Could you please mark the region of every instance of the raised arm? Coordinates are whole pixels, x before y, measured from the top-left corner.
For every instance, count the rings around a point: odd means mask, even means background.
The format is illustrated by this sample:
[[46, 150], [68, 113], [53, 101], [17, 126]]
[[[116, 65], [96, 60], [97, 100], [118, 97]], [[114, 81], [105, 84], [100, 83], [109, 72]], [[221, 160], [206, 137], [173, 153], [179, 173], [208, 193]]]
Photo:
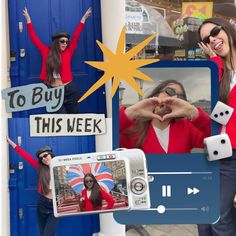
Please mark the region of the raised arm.
[[15, 143], [8, 137], [6, 137], [8, 143], [23, 159], [27, 161], [30, 165], [36, 169], [38, 169], [38, 161], [34, 158], [28, 153], [25, 151], [19, 146]]
[[31, 23], [31, 19], [27, 9], [26, 6], [23, 10], [23, 14], [26, 20], [27, 25], [28, 24]]
[[12, 141], [7, 135], [6, 138], [6, 139], [9, 145], [12, 146], [12, 147], [14, 150], [17, 145], [17, 144]]
[[79, 24], [78, 25], [71, 39], [70, 44], [68, 48], [71, 52], [73, 54], [77, 46], [80, 34], [83, 29], [85, 23], [87, 19], [92, 13], [92, 8], [90, 7], [86, 12], [81, 19]]
[[214, 51], [209, 44], [205, 44], [202, 42], [198, 43], [199, 46], [203, 51], [210, 59], [212, 61], [216, 63], [218, 67], [218, 75], [220, 81], [223, 75], [224, 65], [222, 60], [221, 57], [217, 56], [217, 55]]
[[29, 34], [29, 36], [34, 45], [41, 51], [45, 50], [46, 47], [47, 49], [47, 46], [42, 43], [36, 34], [32, 23], [31, 20], [31, 18], [26, 7], [23, 10], [23, 14], [26, 20], [28, 32]]
[[81, 21], [80, 22], [84, 24], [87, 19], [92, 13], [92, 8], [90, 7], [86, 12], [81, 19]]

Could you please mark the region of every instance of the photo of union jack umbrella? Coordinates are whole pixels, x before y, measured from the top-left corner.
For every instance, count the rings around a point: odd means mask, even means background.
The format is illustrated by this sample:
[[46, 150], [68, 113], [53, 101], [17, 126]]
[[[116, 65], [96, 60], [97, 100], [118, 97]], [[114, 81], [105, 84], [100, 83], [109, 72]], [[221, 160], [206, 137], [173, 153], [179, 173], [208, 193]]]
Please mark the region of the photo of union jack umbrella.
[[88, 173], [89, 173], [93, 174], [98, 182], [99, 185], [109, 193], [114, 186], [114, 182], [112, 178], [112, 176], [111, 169], [102, 163], [91, 163], [89, 164], [83, 164], [72, 166], [71, 165], [67, 171], [67, 181], [74, 191], [78, 194], [80, 194], [85, 187], [84, 184], [84, 176]]

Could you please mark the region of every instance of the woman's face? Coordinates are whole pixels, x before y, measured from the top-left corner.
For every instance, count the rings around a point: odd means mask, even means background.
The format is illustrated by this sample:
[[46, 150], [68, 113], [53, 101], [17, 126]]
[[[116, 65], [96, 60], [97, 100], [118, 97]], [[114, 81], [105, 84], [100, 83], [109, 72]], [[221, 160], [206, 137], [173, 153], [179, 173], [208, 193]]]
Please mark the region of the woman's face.
[[51, 153], [48, 152], [44, 152], [40, 154], [39, 157], [39, 158], [43, 164], [48, 165], [50, 164], [52, 158]]
[[[184, 93], [182, 90], [182, 88], [177, 84], [171, 83], [166, 86], [159, 95], [158, 98], [160, 98], [160, 100], [171, 96], [172, 97], [178, 97], [182, 98]], [[165, 116], [163, 115], [167, 114], [171, 112], [171, 109], [164, 104], [162, 104], [157, 106], [156, 107], [154, 111], [154, 112], [160, 116]], [[171, 93], [168, 92], [170, 91]], [[174, 94], [176, 95], [173, 95]]]
[[[209, 44], [211, 48], [218, 56], [222, 57], [226, 57], [229, 53], [230, 49], [229, 44], [229, 40], [227, 35], [223, 29], [219, 30], [216, 29], [220, 27], [212, 23], [207, 23], [203, 25], [200, 31], [200, 34], [201, 40], [207, 39], [207, 36], [209, 40]], [[216, 32], [220, 32], [218, 34], [214, 33]]]
[[94, 183], [92, 177], [87, 176], [85, 179], [85, 185], [86, 185], [88, 189], [92, 189]]
[[59, 43], [60, 51], [64, 51], [66, 48], [68, 44], [68, 40], [69, 42], [68, 38], [64, 37], [62, 37], [59, 39]]

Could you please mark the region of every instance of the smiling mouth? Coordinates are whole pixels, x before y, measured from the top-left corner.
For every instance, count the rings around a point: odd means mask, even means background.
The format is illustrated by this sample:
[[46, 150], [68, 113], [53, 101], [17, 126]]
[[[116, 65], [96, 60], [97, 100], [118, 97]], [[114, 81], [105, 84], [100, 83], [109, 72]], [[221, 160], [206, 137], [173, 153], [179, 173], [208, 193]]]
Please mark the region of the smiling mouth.
[[214, 48], [216, 50], [220, 50], [223, 46], [223, 41], [221, 41], [215, 45]]

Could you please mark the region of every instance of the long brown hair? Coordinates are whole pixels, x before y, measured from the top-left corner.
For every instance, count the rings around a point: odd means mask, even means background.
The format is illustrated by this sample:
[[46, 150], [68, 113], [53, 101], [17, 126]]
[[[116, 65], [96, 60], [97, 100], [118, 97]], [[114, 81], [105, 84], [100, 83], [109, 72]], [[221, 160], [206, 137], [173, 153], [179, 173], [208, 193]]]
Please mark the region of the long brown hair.
[[102, 206], [101, 189], [101, 188], [93, 174], [89, 173], [87, 173], [84, 177], [84, 185], [87, 190], [88, 188], [85, 182], [86, 177], [91, 177], [93, 180], [92, 193], [91, 191], [90, 199], [92, 203], [94, 209], [98, 208], [96, 207], [100, 207]]
[[236, 50], [236, 31], [233, 25], [223, 19], [219, 18], [210, 18], [203, 21], [203, 22], [199, 29], [199, 35], [200, 37], [200, 32], [203, 25], [209, 23], [210, 23], [221, 26], [228, 38], [229, 46], [230, 51], [228, 56], [229, 60], [230, 68], [226, 65], [226, 59], [227, 58], [223, 57], [222, 58], [224, 65], [224, 72], [222, 78], [220, 82], [219, 97], [220, 101], [227, 103], [229, 95], [230, 89], [230, 84], [232, 77], [233, 76], [232, 71], [236, 66], [233, 61], [233, 50]]
[[[138, 118], [135, 123], [135, 125], [127, 129], [128, 130], [123, 133], [126, 135], [132, 136], [135, 135], [139, 135], [136, 145], [137, 148], [141, 148], [146, 137], [148, 130], [148, 126], [151, 120], [151, 119]], [[187, 96], [184, 88], [182, 84], [179, 82], [175, 80], [167, 80], [161, 83], [153, 89], [151, 93], [147, 98], [156, 97], [163, 91], [163, 89], [167, 87], [168, 85], [173, 84], [179, 85], [183, 93], [183, 96], [185, 100], [187, 100]]]
[[39, 167], [38, 172], [40, 187], [40, 192], [44, 195], [45, 195], [49, 194], [50, 190], [49, 188], [50, 180], [50, 170], [48, 165], [43, 164], [41, 160], [38, 161], [38, 165]]
[[57, 38], [53, 40], [51, 45], [50, 50], [47, 57], [46, 64], [46, 68], [48, 80], [49, 85], [50, 84], [54, 82], [55, 82], [56, 79], [55, 79], [53, 74], [56, 73], [56, 74], [60, 74], [61, 64], [61, 57], [59, 43], [59, 38]]
[[54, 155], [52, 151], [52, 148], [48, 146], [42, 146], [36, 153], [37, 158], [38, 156], [38, 173], [40, 188], [40, 192], [44, 195], [45, 195], [49, 194], [50, 190], [49, 188], [50, 182], [50, 170], [48, 165], [46, 165], [43, 163], [41, 157], [40, 159], [40, 154], [44, 153], [45, 152], [49, 154], [53, 159]]

